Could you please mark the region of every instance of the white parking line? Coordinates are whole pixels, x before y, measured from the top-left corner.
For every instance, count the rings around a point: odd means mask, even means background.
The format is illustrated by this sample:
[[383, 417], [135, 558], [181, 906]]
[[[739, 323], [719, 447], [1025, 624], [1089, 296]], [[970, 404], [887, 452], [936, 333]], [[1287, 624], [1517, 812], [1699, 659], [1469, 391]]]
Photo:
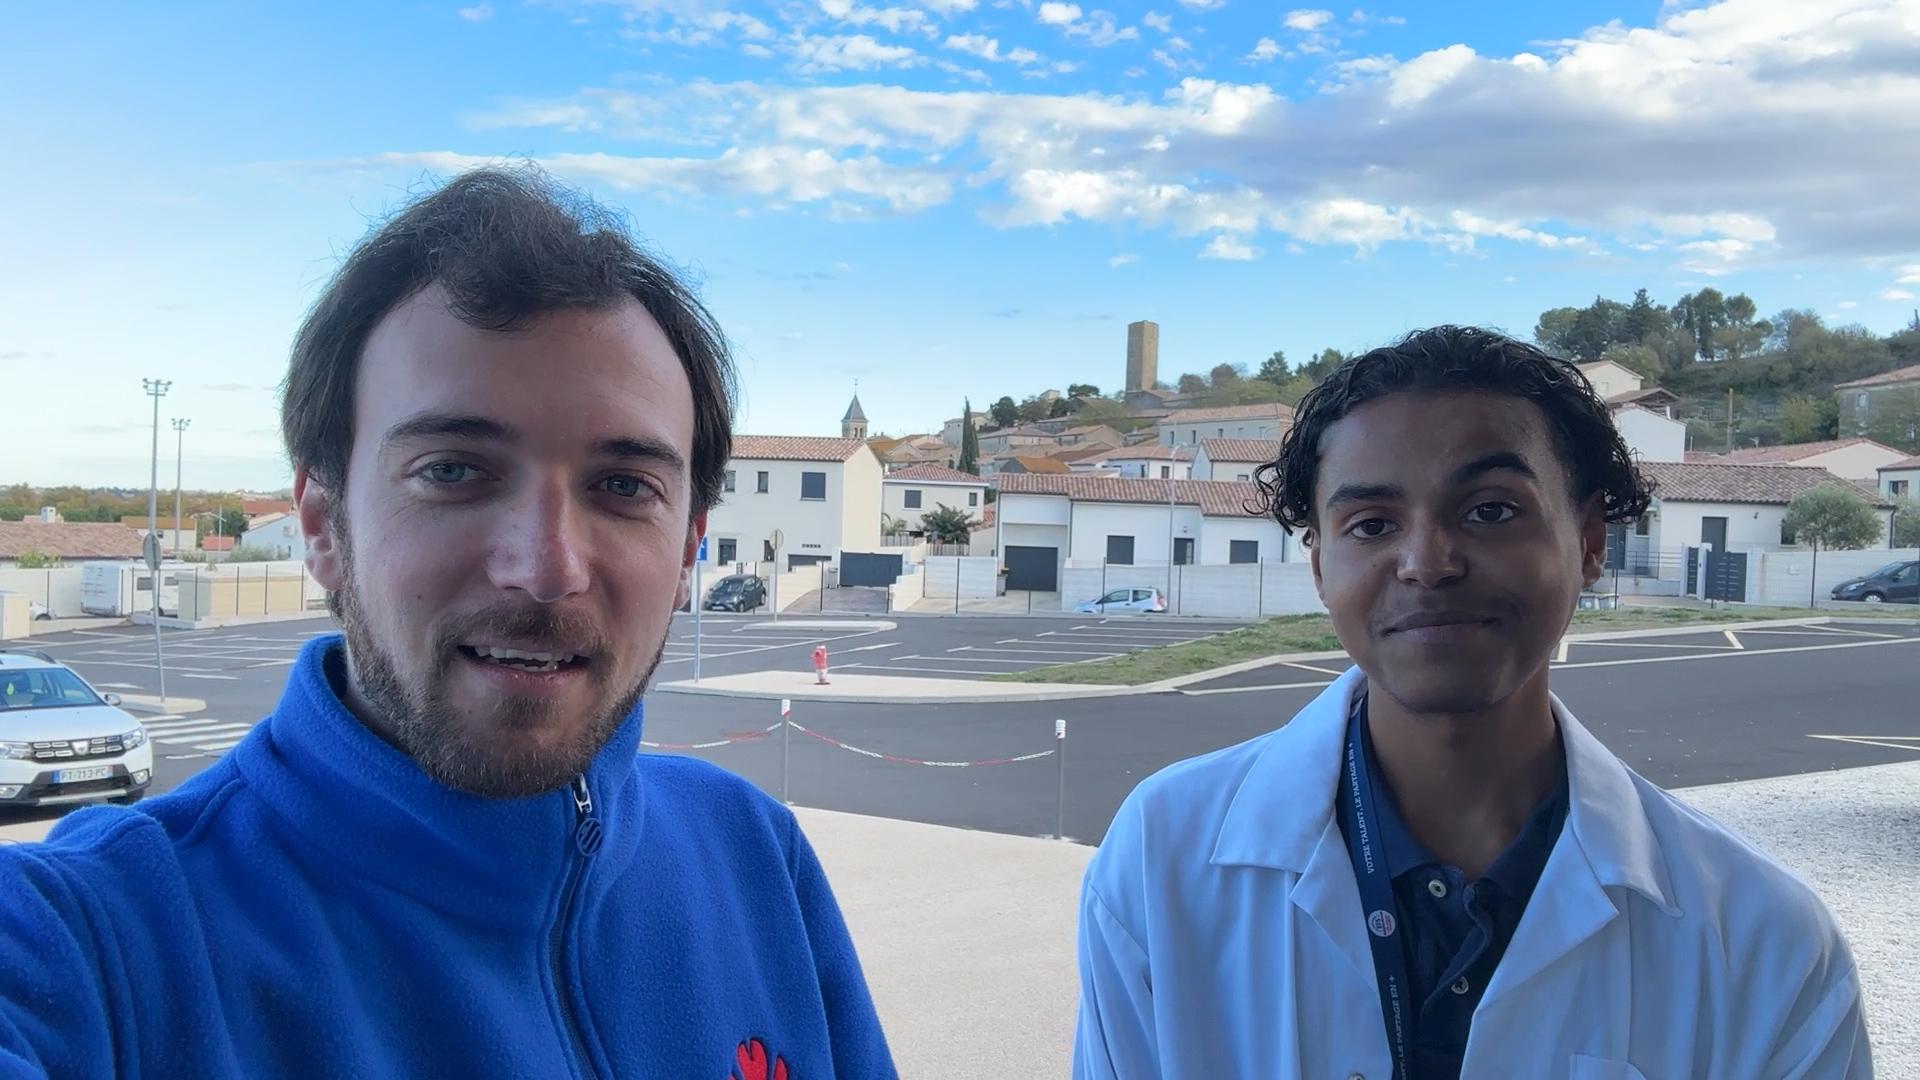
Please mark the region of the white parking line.
[[1099, 658], [1128, 655], [1130, 650], [1036, 648], [1011, 649], [994, 646], [964, 646], [947, 650], [951, 652], [993, 652], [1012, 653], [1024, 655], [1093, 656]]
[[986, 670], [946, 668], [931, 668], [892, 664], [869, 665], [865, 664], [840, 665], [841, 669], [856, 669], [880, 671], [915, 671], [942, 674], [966, 674], [987, 675], [1000, 674], [1001, 672]]
[[1044, 660], [1028, 660], [1000, 659], [985, 657], [954, 658], [948, 657], [916, 655], [903, 655], [893, 659], [902, 660], [915, 660], [941, 662], [962, 662], [1008, 664], [1035, 666], [1042, 666], [1052, 662]]
[[1724, 637], [1733, 648], [1744, 650], [1745, 647], [1735, 635], [1731, 629], [1723, 630]]
[[1324, 681], [1278, 684], [1266, 684], [1253, 686], [1217, 688], [1196, 690], [1182, 689], [1178, 693], [1195, 696], [1309, 688], [1319, 688], [1331, 685], [1331, 680]]
[[217, 752], [229, 750], [238, 745], [241, 739], [234, 739], [224, 741], [202, 744], [196, 744], [192, 748], [196, 750], [208, 752]]
[[1570, 643], [1576, 647], [1591, 647], [1630, 648], [1677, 650], [1688, 649], [1728, 650], [1740, 646], [1701, 642], [1679, 643], [1670, 643], [1631, 641], [1579, 641]]
[[250, 729], [253, 725], [239, 724], [229, 724], [193, 732], [164, 736], [153, 737], [153, 742], [169, 745], [193, 745], [205, 741], [208, 737], [218, 735], [224, 732], [236, 732], [243, 733]]
[[1920, 644], [1920, 638], [1899, 638], [1888, 640], [1847, 641], [1830, 644], [1783, 647], [1771, 649], [1729, 650], [1693, 655], [1643, 657], [1632, 659], [1578, 662], [1552, 665], [1555, 670], [1564, 669], [1690, 661], [1747, 657], [1765, 657], [1783, 654], [1908, 644]]
[[210, 673], [183, 673], [179, 677], [189, 679], [238, 681], [239, 676]]

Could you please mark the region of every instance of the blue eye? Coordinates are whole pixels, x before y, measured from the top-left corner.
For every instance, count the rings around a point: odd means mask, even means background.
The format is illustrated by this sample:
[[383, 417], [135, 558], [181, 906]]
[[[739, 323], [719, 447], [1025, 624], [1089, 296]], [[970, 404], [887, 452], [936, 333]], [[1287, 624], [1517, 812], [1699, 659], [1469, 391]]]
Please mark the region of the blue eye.
[[608, 477], [602, 483], [603, 489], [623, 499], [637, 499], [644, 498], [652, 494], [652, 489], [641, 479], [631, 475], [622, 474]]
[[452, 486], [467, 478], [474, 471], [474, 467], [463, 462], [451, 461], [432, 462], [419, 471], [433, 483]]

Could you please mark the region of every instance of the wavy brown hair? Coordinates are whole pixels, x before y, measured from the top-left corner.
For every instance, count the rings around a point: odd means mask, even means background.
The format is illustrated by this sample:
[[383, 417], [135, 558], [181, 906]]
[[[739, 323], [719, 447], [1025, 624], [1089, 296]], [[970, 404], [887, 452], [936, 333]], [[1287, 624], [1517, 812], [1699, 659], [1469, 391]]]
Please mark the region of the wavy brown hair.
[[1640, 474], [1603, 401], [1576, 364], [1499, 333], [1481, 328], [1446, 325], [1413, 332], [1398, 342], [1348, 359], [1301, 400], [1276, 460], [1257, 469], [1256, 480], [1264, 495], [1264, 510], [1289, 531], [1314, 529], [1316, 479], [1322, 438], [1329, 427], [1366, 401], [1401, 392], [1485, 391], [1524, 398], [1541, 408], [1570, 481], [1571, 495], [1576, 507], [1601, 494], [1607, 522], [1629, 521], [1646, 513], [1653, 493], [1652, 484]]
[[472, 170], [401, 208], [352, 249], [297, 331], [282, 394], [282, 432], [292, 465], [306, 469], [337, 497], [344, 489], [353, 439], [353, 402], [361, 353], [371, 330], [387, 313], [430, 285], [446, 292], [452, 314], [476, 328], [499, 331], [521, 328], [541, 315], [560, 310], [607, 308], [632, 297], [656, 320], [679, 357], [692, 389], [694, 425], [690, 483], [692, 513], [701, 513], [717, 501], [730, 452], [736, 376], [730, 349], [715, 320], [674, 269], [639, 246], [620, 217], [577, 191], [563, 187], [532, 165]]

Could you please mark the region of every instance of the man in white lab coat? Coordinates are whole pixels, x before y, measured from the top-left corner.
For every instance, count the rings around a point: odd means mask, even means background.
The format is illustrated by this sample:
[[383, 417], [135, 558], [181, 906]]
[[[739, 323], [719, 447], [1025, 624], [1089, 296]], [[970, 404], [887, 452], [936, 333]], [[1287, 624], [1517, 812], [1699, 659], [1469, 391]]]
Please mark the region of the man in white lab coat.
[[1594, 390], [1572, 365], [1490, 331], [1441, 326], [1349, 361], [1303, 400], [1277, 461], [1260, 473], [1277, 520], [1308, 535], [1316, 584], [1354, 666], [1276, 732], [1161, 771], [1125, 801], [1086, 876], [1080, 923], [1081, 1008], [1074, 1069], [1079, 1080], [1191, 1080], [1539, 1078], [1855, 1078], [1873, 1074], [1854, 962], [1830, 915], [1808, 887], [1743, 840], [1631, 772], [1548, 693], [1548, 663], [1582, 591], [1601, 575], [1607, 524], [1644, 514], [1651, 496]]

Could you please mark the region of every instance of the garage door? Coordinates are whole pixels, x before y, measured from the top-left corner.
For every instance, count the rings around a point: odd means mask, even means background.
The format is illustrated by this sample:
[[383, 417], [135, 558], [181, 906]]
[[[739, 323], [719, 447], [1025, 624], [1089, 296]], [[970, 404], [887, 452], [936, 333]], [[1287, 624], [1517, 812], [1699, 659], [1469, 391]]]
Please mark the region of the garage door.
[[1007, 589], [1052, 592], [1058, 591], [1058, 564], [1059, 548], [1053, 547], [1007, 546], [1006, 551]]
[[885, 586], [893, 584], [900, 575], [902, 564], [902, 556], [898, 554], [864, 553], [842, 552], [840, 586]]

